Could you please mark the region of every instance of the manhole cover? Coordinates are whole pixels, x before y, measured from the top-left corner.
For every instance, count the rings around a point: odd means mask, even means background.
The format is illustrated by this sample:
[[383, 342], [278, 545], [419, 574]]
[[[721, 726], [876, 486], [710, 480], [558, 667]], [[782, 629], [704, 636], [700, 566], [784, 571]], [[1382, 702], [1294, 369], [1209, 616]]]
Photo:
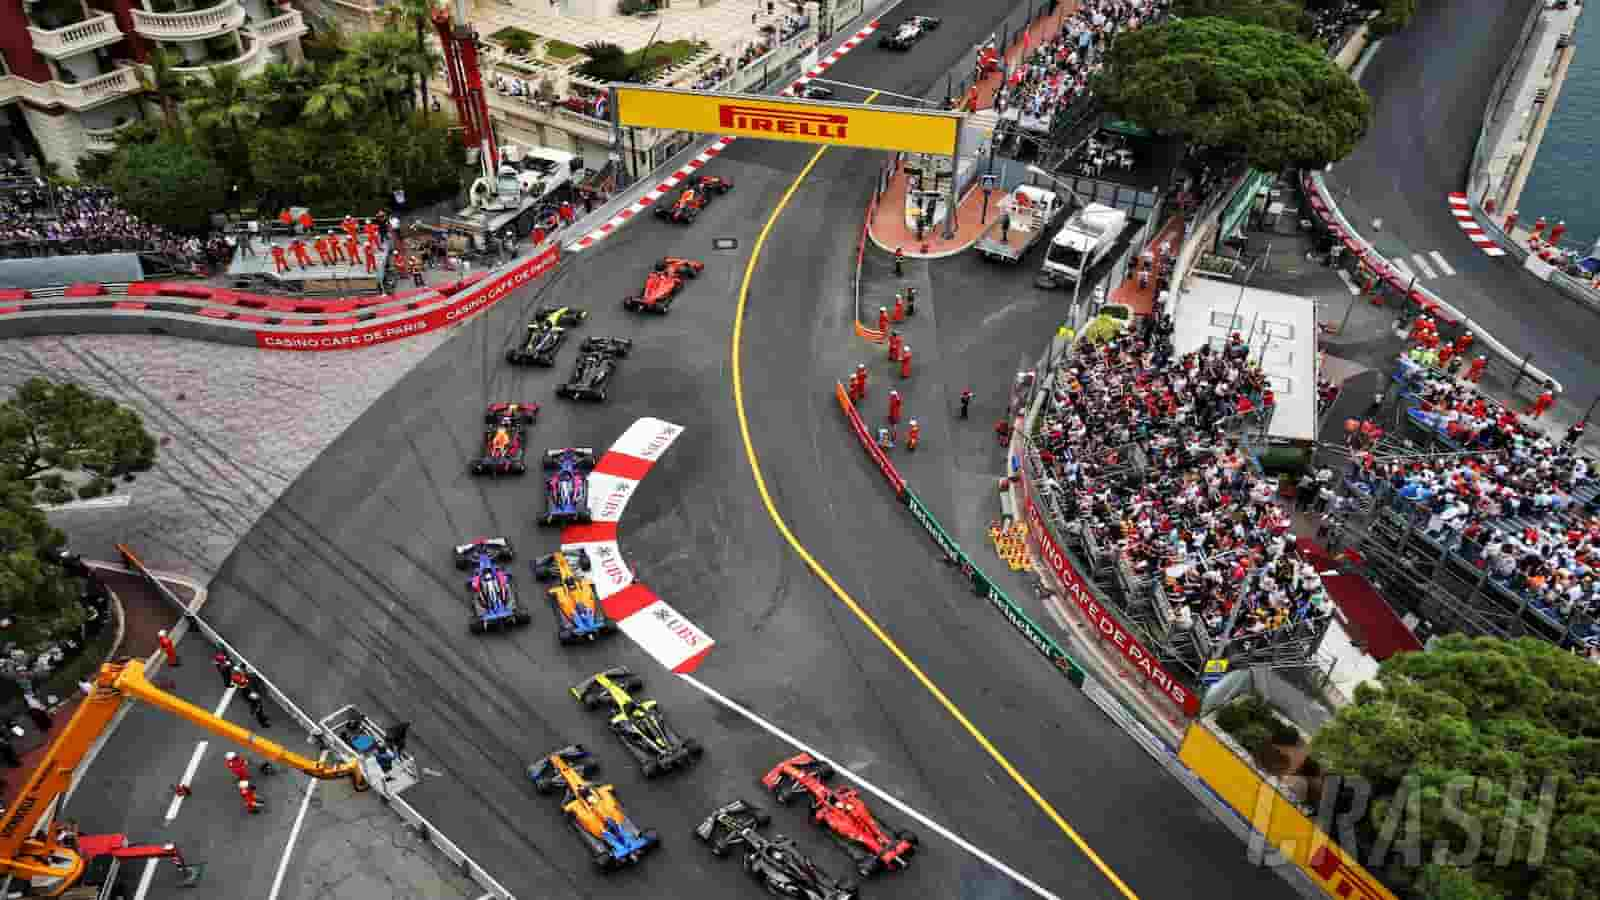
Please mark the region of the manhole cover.
[[736, 250], [738, 246], [738, 239], [734, 238], [715, 238], [713, 242], [714, 249], [727, 251]]

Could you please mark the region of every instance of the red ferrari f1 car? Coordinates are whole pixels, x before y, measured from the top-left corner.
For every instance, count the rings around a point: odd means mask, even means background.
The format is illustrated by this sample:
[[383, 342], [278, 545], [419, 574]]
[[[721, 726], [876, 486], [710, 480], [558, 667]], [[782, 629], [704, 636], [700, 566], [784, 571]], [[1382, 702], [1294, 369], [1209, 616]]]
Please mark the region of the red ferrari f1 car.
[[696, 278], [704, 268], [703, 261], [672, 257], [664, 257], [655, 266], [647, 277], [642, 293], [623, 299], [623, 308], [633, 311], [642, 311], [663, 314], [667, 313], [675, 296], [682, 288], [685, 280]]
[[826, 783], [833, 774], [833, 767], [803, 753], [781, 762], [762, 778], [762, 784], [773, 793], [779, 805], [786, 805], [799, 796], [810, 796], [813, 823], [826, 829], [855, 860], [858, 873], [864, 878], [884, 869], [903, 869], [909, 866], [909, 858], [916, 853], [918, 837], [910, 831], [890, 829], [878, 821], [855, 788], [833, 788]]

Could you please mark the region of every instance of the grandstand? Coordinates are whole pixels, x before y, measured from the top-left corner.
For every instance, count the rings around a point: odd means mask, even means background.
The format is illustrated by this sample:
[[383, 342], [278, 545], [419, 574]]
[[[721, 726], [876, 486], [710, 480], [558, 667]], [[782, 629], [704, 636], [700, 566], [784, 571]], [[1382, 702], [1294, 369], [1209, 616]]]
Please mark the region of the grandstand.
[[1472, 385], [1403, 358], [1393, 376], [1399, 398], [1394, 421], [1401, 436], [1354, 454], [1346, 472], [1345, 489], [1355, 501], [1341, 523], [1341, 539], [1367, 563], [1391, 603], [1423, 619], [1426, 631], [1505, 637], [1534, 636], [1589, 654], [1600, 653], [1600, 516], [1600, 464], [1549, 438]]
[[1054, 532], [1065, 537], [1074, 566], [1099, 585], [1135, 636], [1166, 664], [1198, 676], [1208, 660], [1228, 659], [1233, 667], [1302, 667], [1313, 656], [1331, 620], [1332, 605], [1313, 565], [1298, 554], [1287, 510], [1278, 503], [1275, 483], [1260, 472], [1257, 462], [1277, 402], [1264, 371], [1252, 357], [1262, 353], [1235, 333], [1180, 355], [1174, 349], [1174, 324], [1164, 316], [1138, 318], [1121, 337], [1102, 347], [1079, 341], [1043, 380], [1035, 431], [1027, 436], [1027, 465]]

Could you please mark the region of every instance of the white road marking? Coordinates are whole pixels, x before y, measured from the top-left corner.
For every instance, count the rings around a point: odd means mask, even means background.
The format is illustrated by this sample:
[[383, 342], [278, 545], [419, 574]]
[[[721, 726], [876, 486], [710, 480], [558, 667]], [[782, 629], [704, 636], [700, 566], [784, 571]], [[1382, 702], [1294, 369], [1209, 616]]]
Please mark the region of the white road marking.
[[1431, 251], [1429, 255], [1445, 277], [1453, 276], [1457, 273], [1448, 263], [1440, 251]]
[[[185, 787], [190, 786], [204, 753], [208, 746], [208, 741], [199, 741], [179, 784]], [[235, 687], [229, 686], [212, 714], [221, 718], [236, 692]], [[175, 792], [165, 817], [167, 822], [173, 821], [179, 813], [184, 797]]]
[[1360, 292], [1360, 287], [1353, 279], [1345, 269], [1339, 268], [1335, 270], [1338, 276], [1344, 283], [1351, 294], [1357, 296]]
[[1416, 277], [1414, 273], [1401, 256], [1395, 255], [1389, 259], [1390, 264], [1405, 278], [1409, 280]]
[[114, 495], [51, 505], [46, 504], [37, 506], [41, 511], [50, 512], [85, 511], [125, 507], [131, 503], [131, 493], [119, 493]]
[[160, 858], [152, 858], [148, 860], [142, 873], [134, 895], [134, 900], [144, 900], [151, 886], [157, 868], [160, 862]]
[[1428, 279], [1433, 279], [1438, 277], [1436, 273], [1429, 264], [1427, 258], [1421, 254], [1415, 254], [1412, 258], [1415, 264], [1424, 277]]
[[1002, 862], [916, 810], [776, 726], [690, 675], [681, 673], [681, 678], [718, 703], [739, 714], [780, 740], [820, 761], [827, 763], [843, 776], [898, 811], [1009, 877], [1028, 890], [1046, 900], [1062, 900], [1059, 896], [1052, 893]]
[[[309, 805], [318, 780], [309, 778], [300, 808], [293, 823], [285, 849], [281, 858], [267, 900], [277, 900], [287, 871], [288, 864], [309, 808]], [[319, 764], [328, 756], [325, 749], [319, 756]]]

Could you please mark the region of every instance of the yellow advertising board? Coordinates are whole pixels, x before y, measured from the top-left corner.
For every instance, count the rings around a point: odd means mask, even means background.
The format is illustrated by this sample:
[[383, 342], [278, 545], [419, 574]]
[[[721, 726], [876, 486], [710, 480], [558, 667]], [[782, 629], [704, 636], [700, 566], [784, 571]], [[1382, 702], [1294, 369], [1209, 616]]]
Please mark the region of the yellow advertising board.
[[1261, 834], [1271, 846], [1308, 875], [1311, 881], [1330, 897], [1339, 900], [1396, 900], [1395, 896], [1271, 786], [1264, 783], [1247, 764], [1205, 727], [1195, 724], [1188, 728], [1179, 755], [1180, 760]]
[[723, 94], [629, 85], [614, 86], [616, 121], [623, 127], [641, 127], [727, 135], [739, 137], [950, 156], [954, 153], [963, 116], [959, 113], [915, 110], [737, 94]]

